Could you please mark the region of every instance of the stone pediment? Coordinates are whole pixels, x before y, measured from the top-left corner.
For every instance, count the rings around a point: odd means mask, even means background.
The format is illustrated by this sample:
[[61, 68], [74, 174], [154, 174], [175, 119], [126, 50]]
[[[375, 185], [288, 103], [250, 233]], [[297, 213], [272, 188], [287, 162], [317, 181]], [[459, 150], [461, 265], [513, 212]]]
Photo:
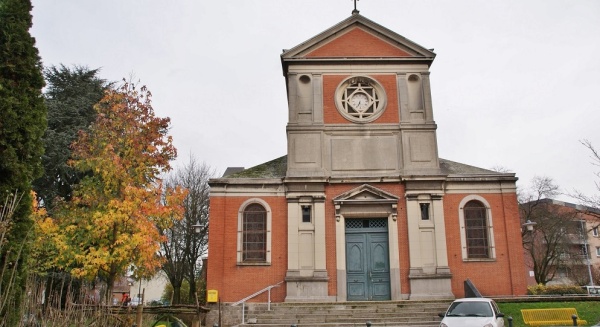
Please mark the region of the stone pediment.
[[293, 60], [306, 59], [340, 58], [346, 60], [354, 58], [386, 58], [409, 59], [413, 60], [417, 59], [426, 60], [430, 65], [435, 57], [435, 53], [372, 21], [359, 14], [353, 14], [352, 16], [308, 40], [284, 52], [281, 56], [284, 62]]
[[335, 207], [335, 212], [336, 220], [340, 221], [342, 215], [346, 217], [362, 218], [377, 217], [377, 218], [391, 216], [395, 222], [397, 218], [397, 206], [399, 198], [392, 194], [370, 185], [365, 184], [341, 194], [333, 199]]
[[392, 194], [375, 187], [367, 184], [363, 184], [363, 185], [341, 194], [333, 199], [334, 203], [338, 204], [363, 203], [397, 203], [399, 198]]

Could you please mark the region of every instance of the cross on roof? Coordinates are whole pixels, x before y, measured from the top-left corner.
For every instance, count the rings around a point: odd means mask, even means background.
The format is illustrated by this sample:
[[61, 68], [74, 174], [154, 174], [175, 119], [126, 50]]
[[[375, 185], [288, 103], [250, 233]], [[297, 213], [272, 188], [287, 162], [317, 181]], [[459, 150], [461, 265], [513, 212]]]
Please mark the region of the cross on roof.
[[358, 0], [353, 0], [354, 2], [354, 11], [353, 9], [352, 14], [357, 14], [360, 12], [357, 9], [357, 1], [360, 1]]

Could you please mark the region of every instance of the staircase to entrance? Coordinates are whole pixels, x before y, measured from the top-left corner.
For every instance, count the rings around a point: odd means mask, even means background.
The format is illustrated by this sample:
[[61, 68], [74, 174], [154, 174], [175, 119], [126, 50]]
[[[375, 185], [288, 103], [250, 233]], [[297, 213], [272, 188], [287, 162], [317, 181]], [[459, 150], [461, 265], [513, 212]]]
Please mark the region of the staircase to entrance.
[[430, 327], [439, 326], [440, 319], [437, 313], [444, 312], [448, 307], [452, 300], [438, 300], [434, 301], [386, 301], [319, 303], [270, 303], [270, 311], [267, 303], [247, 303], [245, 307], [245, 323], [238, 326], [271, 327], [288, 327], [295, 325], [299, 327], [314, 326], [348, 327], [353, 326], [367, 326], [367, 321], [372, 326], [409, 326]]

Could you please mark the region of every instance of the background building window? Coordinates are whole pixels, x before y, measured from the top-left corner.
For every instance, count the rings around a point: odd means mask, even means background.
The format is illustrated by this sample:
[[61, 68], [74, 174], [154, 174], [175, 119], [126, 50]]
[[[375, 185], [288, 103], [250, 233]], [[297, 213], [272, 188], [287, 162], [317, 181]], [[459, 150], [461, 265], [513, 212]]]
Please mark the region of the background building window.
[[480, 201], [469, 201], [464, 207], [464, 218], [467, 253], [467, 258], [490, 258], [490, 251], [488, 229], [488, 221], [486, 208]]
[[596, 247], [596, 256], [600, 257], [600, 247]]
[[254, 203], [246, 207], [243, 214], [243, 223], [242, 230], [243, 234], [242, 249], [242, 261], [246, 262], [250, 261], [255, 262], [262, 262], [266, 261], [267, 222], [267, 213], [265, 209], [262, 205]]
[[599, 236], [599, 232], [598, 227], [594, 227], [592, 230], [592, 233], [594, 237], [598, 237]]
[[580, 255], [585, 258], [590, 258], [590, 252], [587, 244], [584, 244], [580, 246]]

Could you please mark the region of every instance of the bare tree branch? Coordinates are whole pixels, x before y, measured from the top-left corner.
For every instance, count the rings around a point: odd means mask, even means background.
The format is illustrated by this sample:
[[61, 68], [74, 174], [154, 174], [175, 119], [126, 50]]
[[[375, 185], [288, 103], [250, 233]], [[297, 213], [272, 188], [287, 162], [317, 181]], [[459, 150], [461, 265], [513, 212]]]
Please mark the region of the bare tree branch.
[[559, 188], [550, 177], [537, 176], [531, 181], [531, 186], [521, 193], [520, 204], [521, 218], [523, 222], [530, 221], [536, 223], [534, 231], [523, 231], [523, 247], [529, 255], [534, 276], [537, 283], [545, 284], [554, 279], [557, 272], [561, 269], [570, 269], [574, 266], [581, 263], [581, 250], [576, 238], [580, 234], [579, 221], [579, 212], [575, 210], [565, 210], [565, 207], [554, 203], [551, 198], [559, 194]]
[[[167, 179], [167, 187], [174, 188], [178, 186], [187, 189], [188, 193], [183, 204], [185, 210], [183, 220], [173, 221], [173, 226], [169, 229], [162, 230], [163, 235], [167, 236], [167, 240], [162, 245], [163, 255], [166, 261], [162, 269], [167, 275], [173, 287], [173, 304], [177, 304], [182, 302], [181, 288], [183, 280], [187, 280], [190, 287], [187, 301], [195, 301], [195, 296], [197, 289], [196, 281], [199, 274], [201, 257], [207, 253], [209, 210], [209, 191], [208, 180], [216, 173], [204, 163], [200, 164], [190, 155], [188, 163]], [[194, 231], [198, 228], [199, 232]]]

